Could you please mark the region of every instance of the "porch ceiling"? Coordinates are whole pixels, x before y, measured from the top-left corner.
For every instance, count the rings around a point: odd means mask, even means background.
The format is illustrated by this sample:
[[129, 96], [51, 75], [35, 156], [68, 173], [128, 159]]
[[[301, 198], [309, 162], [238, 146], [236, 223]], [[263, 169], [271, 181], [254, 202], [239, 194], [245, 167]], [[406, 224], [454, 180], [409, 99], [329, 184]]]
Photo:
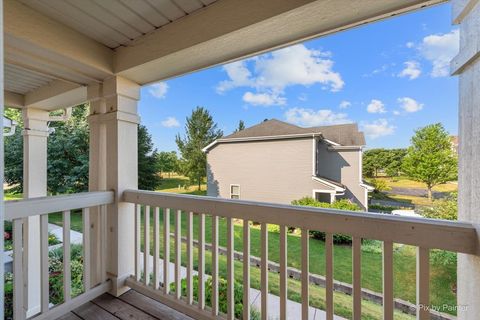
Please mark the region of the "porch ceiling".
[[130, 41], [183, 17], [212, 3], [217, 0], [120, 0], [84, 0], [80, 1], [70, 0], [19, 0], [24, 4], [41, 13], [68, 26], [105, 45], [110, 48], [116, 48], [123, 45], [127, 45]]
[[34, 107], [52, 110], [82, 103], [87, 99], [85, 87], [102, 81], [117, 74], [143, 85], [254, 55], [316, 37], [329, 34], [446, 1], [438, 0], [207, 0], [4, 0], [5, 86], [5, 105], [21, 107]]

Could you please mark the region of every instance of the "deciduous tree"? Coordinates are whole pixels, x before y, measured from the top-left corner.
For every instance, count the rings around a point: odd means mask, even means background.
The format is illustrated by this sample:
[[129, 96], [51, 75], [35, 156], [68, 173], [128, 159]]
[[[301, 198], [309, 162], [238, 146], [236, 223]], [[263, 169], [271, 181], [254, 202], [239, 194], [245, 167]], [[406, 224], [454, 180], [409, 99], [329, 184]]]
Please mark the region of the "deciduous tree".
[[425, 183], [428, 191], [428, 198], [432, 200], [432, 188], [437, 185], [442, 184], [457, 178], [457, 157], [452, 149], [449, 135], [440, 123], [427, 126], [416, 131], [411, 140], [411, 144], [403, 161], [402, 169], [412, 179]]
[[188, 176], [191, 182], [198, 184], [198, 189], [201, 190], [201, 184], [206, 175], [206, 154], [201, 150], [215, 140], [223, 136], [223, 132], [219, 129], [207, 109], [202, 107], [198, 107], [193, 110], [191, 116], [186, 118], [185, 133], [185, 138], [183, 138], [178, 134], [176, 138], [176, 142], [182, 158], [181, 165], [183, 173]]

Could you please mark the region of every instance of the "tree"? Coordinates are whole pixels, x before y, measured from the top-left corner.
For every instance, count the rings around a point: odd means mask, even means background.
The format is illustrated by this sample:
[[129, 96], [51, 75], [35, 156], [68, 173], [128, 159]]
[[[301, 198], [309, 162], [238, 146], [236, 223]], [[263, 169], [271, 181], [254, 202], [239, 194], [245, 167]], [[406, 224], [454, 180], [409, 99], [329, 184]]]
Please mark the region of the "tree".
[[154, 147], [151, 136], [146, 127], [142, 125], [139, 125], [138, 130], [138, 185], [139, 189], [146, 190], [155, 190], [160, 183], [160, 176], [157, 174], [159, 170], [158, 165], [158, 156], [157, 151]]
[[22, 192], [23, 188], [23, 138], [22, 134], [23, 126], [22, 116], [20, 110], [7, 108], [5, 111], [5, 115], [9, 118], [16, 121], [18, 125], [14, 134], [15, 135], [4, 137], [4, 175], [5, 183], [11, 186], [16, 186], [14, 191]]
[[175, 151], [167, 152], [163, 151], [159, 153], [158, 154], [157, 159], [159, 172], [161, 173], [168, 172], [170, 175], [170, 173], [178, 170], [179, 166], [178, 165], [178, 161], [177, 154]]
[[219, 129], [217, 129], [217, 125], [208, 111], [202, 107], [198, 107], [193, 110], [191, 116], [186, 118], [185, 133], [186, 135], [184, 139], [178, 134], [176, 137], [176, 142], [182, 157], [181, 165], [183, 173], [186, 174], [193, 183], [198, 183], [198, 190], [201, 190], [201, 184], [206, 174], [206, 154], [201, 150], [215, 140], [223, 136], [223, 132]]
[[238, 125], [237, 129], [235, 129], [234, 133], [237, 132], [241, 131], [245, 129], [245, 124], [243, 120], [240, 120]]
[[364, 152], [363, 157], [363, 172], [365, 176], [370, 177], [378, 177], [379, 171], [384, 171], [388, 176], [393, 177], [398, 176], [401, 171], [401, 167], [403, 159], [406, 153], [406, 149], [388, 149], [378, 148], [376, 149], [371, 149]]
[[49, 127], [55, 130], [49, 135], [47, 151], [47, 181], [48, 191], [53, 194], [73, 193], [88, 191], [89, 160], [89, 128], [87, 119], [88, 111], [88, 104], [82, 104], [72, 109], [72, 116], [66, 122], [51, 122]]
[[442, 184], [457, 178], [457, 157], [451, 147], [449, 135], [440, 123], [427, 126], [416, 131], [411, 140], [411, 144], [403, 161], [402, 169], [412, 179], [425, 183], [428, 191], [428, 198], [432, 200], [432, 188], [437, 185]]
[[387, 166], [383, 169], [385, 169], [385, 173], [390, 177], [396, 177], [400, 175], [402, 166], [403, 160], [407, 152], [407, 150], [402, 148], [403, 149], [391, 149], [386, 151], [388, 151], [387, 156]]

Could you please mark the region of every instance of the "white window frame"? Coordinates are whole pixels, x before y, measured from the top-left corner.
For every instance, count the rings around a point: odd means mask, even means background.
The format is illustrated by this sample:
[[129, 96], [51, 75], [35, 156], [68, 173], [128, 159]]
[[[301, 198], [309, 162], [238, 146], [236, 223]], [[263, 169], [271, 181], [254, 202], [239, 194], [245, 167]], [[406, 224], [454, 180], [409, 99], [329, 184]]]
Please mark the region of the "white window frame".
[[329, 193], [330, 195], [330, 204], [334, 202], [335, 200], [336, 191], [334, 190], [315, 189], [314, 189], [312, 191], [312, 196], [316, 201], [316, 193]]
[[229, 191], [230, 195], [230, 199], [233, 199], [232, 196], [233, 195], [235, 194], [232, 194], [232, 187], [236, 186], [237, 188], [238, 186], [238, 199], [235, 200], [239, 200], [241, 196], [241, 188], [240, 184], [230, 184], [230, 188]]

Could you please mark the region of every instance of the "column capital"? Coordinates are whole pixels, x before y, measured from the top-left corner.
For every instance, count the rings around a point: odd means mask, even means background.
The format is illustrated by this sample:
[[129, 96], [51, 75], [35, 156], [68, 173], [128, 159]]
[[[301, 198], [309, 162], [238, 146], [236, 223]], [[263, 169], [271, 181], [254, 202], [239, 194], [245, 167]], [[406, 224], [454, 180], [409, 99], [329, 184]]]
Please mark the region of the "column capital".
[[136, 124], [140, 124], [140, 117], [136, 114], [134, 114], [122, 111], [114, 111], [112, 112], [89, 115], [88, 118], [89, 123], [102, 123], [110, 121], [119, 121], [128, 122]]

